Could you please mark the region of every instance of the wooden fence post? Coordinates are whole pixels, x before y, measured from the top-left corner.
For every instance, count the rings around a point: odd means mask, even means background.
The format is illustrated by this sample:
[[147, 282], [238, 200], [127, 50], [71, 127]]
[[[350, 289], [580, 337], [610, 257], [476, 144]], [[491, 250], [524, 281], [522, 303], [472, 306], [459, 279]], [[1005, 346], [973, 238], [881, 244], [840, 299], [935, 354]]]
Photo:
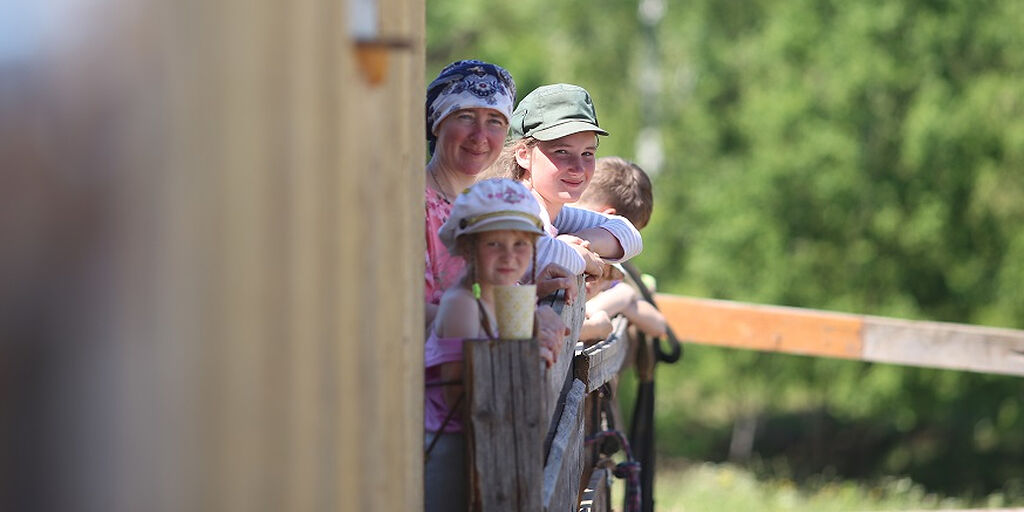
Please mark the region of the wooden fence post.
[[[584, 474], [583, 444], [586, 435], [583, 408], [589, 384], [577, 378], [574, 359], [579, 331], [584, 317], [583, 300], [565, 308], [563, 295], [543, 303], [551, 305], [570, 329], [555, 365], [546, 369], [540, 358], [538, 342], [534, 339], [498, 340], [469, 340], [464, 345], [464, 379], [468, 400], [466, 431], [468, 451], [469, 509], [484, 511], [577, 511]], [[588, 369], [597, 375], [609, 361], [587, 358]]]
[[516, 340], [470, 340], [464, 344], [465, 378], [469, 408], [467, 440], [469, 450], [470, 510], [540, 511], [541, 494], [542, 442], [541, 401], [541, 363], [536, 339]]

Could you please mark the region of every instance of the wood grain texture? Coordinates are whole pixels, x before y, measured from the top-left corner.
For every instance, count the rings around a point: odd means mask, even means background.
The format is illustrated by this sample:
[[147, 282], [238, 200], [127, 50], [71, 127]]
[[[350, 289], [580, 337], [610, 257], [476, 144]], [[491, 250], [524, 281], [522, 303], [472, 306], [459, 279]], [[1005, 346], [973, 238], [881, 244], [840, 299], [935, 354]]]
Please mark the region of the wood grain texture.
[[961, 324], [908, 320], [847, 314], [796, 308], [769, 306], [659, 294], [657, 301], [669, 324], [681, 340], [696, 343], [812, 356], [851, 359], [904, 365], [1011, 375], [1024, 375], [1024, 330], [1007, 329]]
[[[62, 354], [61, 346], [87, 347], [94, 361], [55, 381], [54, 388], [75, 390], [61, 402], [80, 404], [60, 426], [69, 446], [103, 446], [77, 454], [55, 450], [60, 476], [38, 487], [71, 503], [46, 508], [85, 510], [408, 510], [422, 507], [423, 193], [423, 0], [379, 0], [380, 34], [411, 42], [390, 55], [387, 78], [374, 87], [363, 80], [354, 61], [347, 0], [246, 1], [242, 0], [114, 0], [77, 4], [68, 22], [74, 37], [55, 36], [45, 23], [21, 27], [34, 49], [4, 64], [0, 101], [0, 146], [11, 197], [24, 197], [9, 214], [29, 220], [27, 244], [0, 244], [28, 252], [31, 262], [70, 265], [46, 270], [64, 281], [31, 283], [41, 296], [62, 297], [39, 318], [61, 327], [44, 353]], [[26, 296], [25, 311], [33, 318], [36, 305]], [[17, 272], [34, 278], [32, 265]]]
[[609, 471], [604, 468], [596, 468], [591, 474], [588, 483], [582, 492], [578, 510], [580, 512], [610, 512], [610, 496]]
[[624, 317], [618, 316], [613, 321], [613, 332], [608, 338], [586, 348], [574, 358], [575, 377], [586, 384], [586, 392], [591, 393], [616, 376], [622, 367], [629, 349], [629, 340], [627, 335], [628, 321]]
[[532, 511], [540, 508], [542, 467], [540, 405], [536, 398], [540, 395], [542, 383], [538, 366], [539, 352], [536, 340], [487, 340], [469, 341], [464, 345], [465, 365], [464, 377], [469, 407], [468, 437], [470, 456], [470, 486], [474, 489], [471, 506], [478, 504], [482, 510]]
[[696, 343], [806, 355], [853, 359], [859, 358], [862, 352], [861, 333], [862, 320], [858, 316], [786, 307], [765, 306], [718, 300], [700, 299], [663, 294], [657, 294], [656, 300], [660, 309], [680, 340]]
[[582, 417], [584, 399], [586, 395], [584, 383], [576, 378], [566, 396], [565, 403], [544, 467], [543, 476], [543, 505], [546, 512], [575, 510], [578, 503], [581, 475], [583, 471], [583, 436], [584, 421]]
[[1024, 376], [1024, 331], [935, 322], [909, 321], [876, 317], [867, 317], [864, 329], [864, 352], [863, 359], [868, 361], [1011, 375]]
[[[548, 450], [561, 410], [564, 405], [564, 399], [572, 382], [573, 374], [573, 358], [579, 334], [585, 315], [585, 301], [577, 299], [572, 305], [565, 305], [563, 293], [558, 293], [548, 299], [542, 300], [541, 304], [550, 305], [560, 316], [571, 332], [565, 338], [556, 362], [552, 367], [544, 369], [543, 379], [546, 383], [545, 392], [540, 398], [543, 408], [543, 417], [547, 419], [547, 435], [544, 442], [544, 451]], [[582, 291], [584, 285], [583, 276], [577, 276], [577, 284]]]

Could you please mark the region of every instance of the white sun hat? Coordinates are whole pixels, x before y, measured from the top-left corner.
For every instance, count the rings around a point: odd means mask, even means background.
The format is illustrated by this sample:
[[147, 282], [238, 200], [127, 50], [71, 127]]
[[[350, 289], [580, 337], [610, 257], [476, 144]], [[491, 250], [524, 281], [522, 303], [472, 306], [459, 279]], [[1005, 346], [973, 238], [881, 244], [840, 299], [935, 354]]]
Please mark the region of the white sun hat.
[[439, 230], [439, 237], [451, 254], [456, 254], [456, 240], [460, 235], [499, 230], [519, 230], [540, 235], [545, 233], [540, 216], [540, 206], [528, 189], [520, 183], [511, 179], [498, 178], [480, 181], [459, 194], [454, 203], [449, 217]]

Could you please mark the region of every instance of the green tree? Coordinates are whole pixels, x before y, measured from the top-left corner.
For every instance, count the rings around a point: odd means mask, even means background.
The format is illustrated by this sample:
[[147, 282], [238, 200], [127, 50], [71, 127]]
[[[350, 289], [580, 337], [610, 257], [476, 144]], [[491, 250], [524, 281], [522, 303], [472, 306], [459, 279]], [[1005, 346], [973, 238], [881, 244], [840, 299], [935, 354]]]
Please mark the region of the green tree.
[[[658, 276], [662, 292], [889, 316], [1024, 328], [1024, 36], [1024, 4], [1015, 0], [923, 0], [843, 2], [831, 0], [666, 1], [667, 11], [655, 31], [660, 74], [655, 119], [646, 118], [641, 92], [651, 78], [643, 72], [644, 40], [636, 2], [588, 1], [493, 3], [430, 0], [427, 5], [427, 81], [446, 63], [457, 58], [483, 58], [506, 66], [517, 80], [521, 97], [541, 83], [577, 82], [593, 94], [601, 124], [613, 134], [602, 140], [599, 154], [636, 158], [636, 136], [641, 127], [656, 121], [666, 157], [655, 181], [655, 210], [639, 265]], [[845, 423], [869, 423], [904, 437], [895, 445], [878, 448], [876, 471], [910, 473], [930, 484], [979, 493], [1022, 475], [1012, 464], [1024, 457], [1024, 379], [762, 354], [696, 347], [681, 366], [661, 370], [663, 397], [659, 419], [665, 447], [686, 435], [677, 452], [696, 457], [722, 457], [720, 433], [739, 415], [775, 415], [814, 407]], [[947, 467], [948, 475], [928, 473], [934, 467]]]

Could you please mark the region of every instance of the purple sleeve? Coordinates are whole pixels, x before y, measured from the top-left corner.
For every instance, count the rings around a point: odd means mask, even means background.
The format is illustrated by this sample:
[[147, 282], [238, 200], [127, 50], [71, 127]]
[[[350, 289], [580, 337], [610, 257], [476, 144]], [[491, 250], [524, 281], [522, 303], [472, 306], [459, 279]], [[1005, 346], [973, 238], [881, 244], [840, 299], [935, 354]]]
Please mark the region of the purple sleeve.
[[463, 339], [459, 338], [440, 338], [432, 334], [428, 339], [424, 348], [424, 363], [427, 368], [438, 366], [444, 363], [460, 361], [464, 358], [462, 350]]

